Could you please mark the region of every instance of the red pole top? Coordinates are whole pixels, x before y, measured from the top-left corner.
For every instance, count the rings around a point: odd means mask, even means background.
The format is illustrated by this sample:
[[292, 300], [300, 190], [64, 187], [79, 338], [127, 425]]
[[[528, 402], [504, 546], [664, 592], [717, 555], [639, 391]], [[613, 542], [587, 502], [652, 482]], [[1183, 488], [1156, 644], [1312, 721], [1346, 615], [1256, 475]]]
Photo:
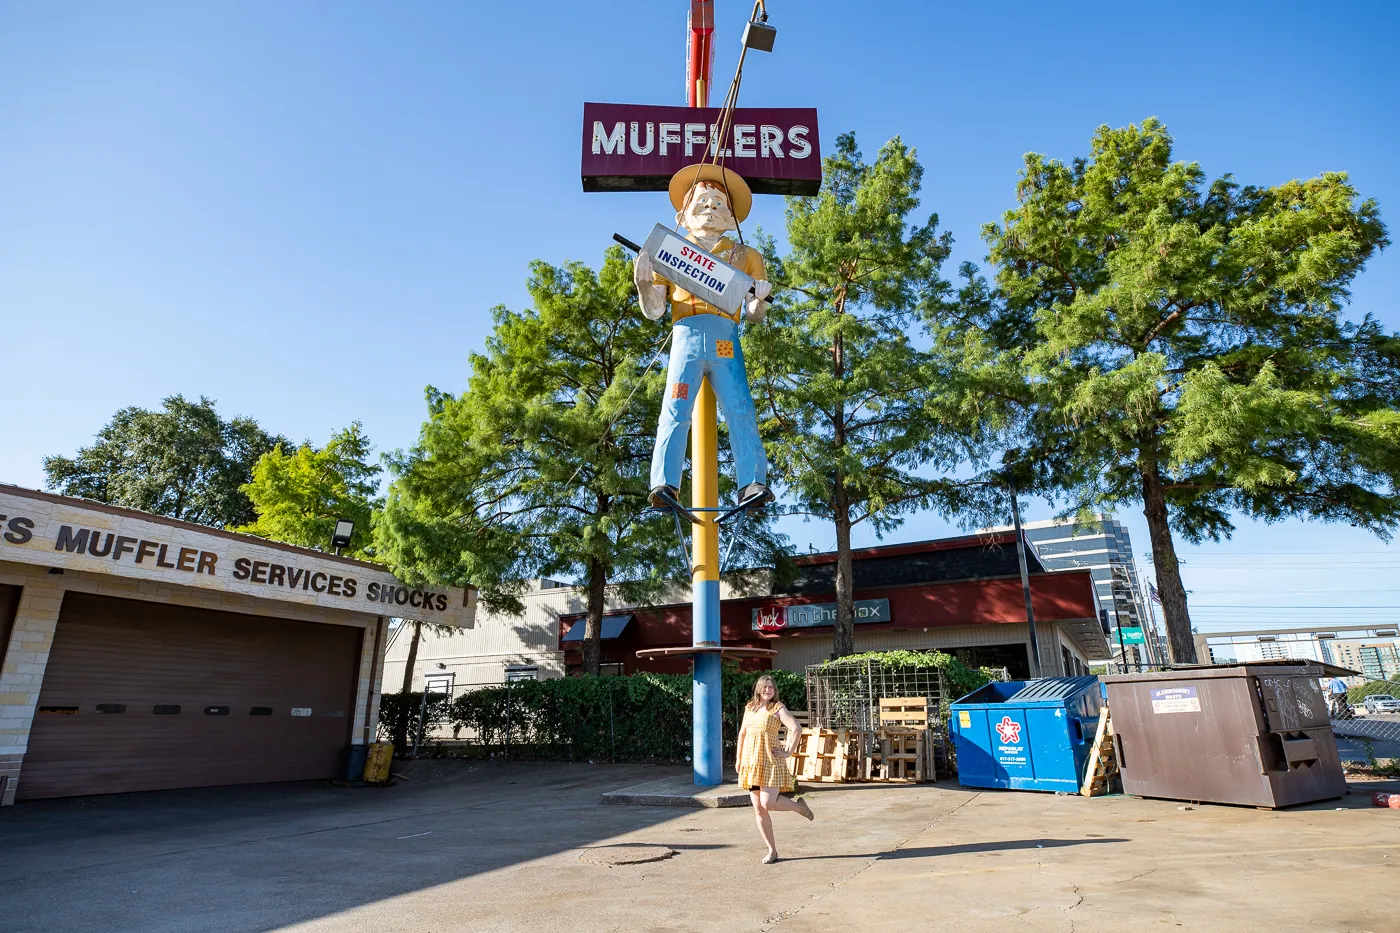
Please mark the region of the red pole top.
[[687, 64], [687, 104], [691, 107], [707, 107], [711, 83], [713, 51], [714, 13], [713, 0], [690, 0], [690, 11], [688, 21]]

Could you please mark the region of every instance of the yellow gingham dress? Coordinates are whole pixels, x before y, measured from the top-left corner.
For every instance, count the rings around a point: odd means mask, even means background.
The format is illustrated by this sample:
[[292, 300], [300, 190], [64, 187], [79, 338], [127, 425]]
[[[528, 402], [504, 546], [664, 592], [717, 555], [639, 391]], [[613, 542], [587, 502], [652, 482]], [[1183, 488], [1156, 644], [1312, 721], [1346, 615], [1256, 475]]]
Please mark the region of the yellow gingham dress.
[[778, 713], [781, 704], [774, 704], [772, 709], [746, 710], [741, 728], [745, 731], [743, 747], [739, 749], [740, 768], [738, 774], [738, 783], [741, 788], [750, 789], [757, 787], [775, 788], [784, 792], [794, 790], [797, 785], [785, 759], [774, 756], [772, 749], [776, 745], [781, 723]]

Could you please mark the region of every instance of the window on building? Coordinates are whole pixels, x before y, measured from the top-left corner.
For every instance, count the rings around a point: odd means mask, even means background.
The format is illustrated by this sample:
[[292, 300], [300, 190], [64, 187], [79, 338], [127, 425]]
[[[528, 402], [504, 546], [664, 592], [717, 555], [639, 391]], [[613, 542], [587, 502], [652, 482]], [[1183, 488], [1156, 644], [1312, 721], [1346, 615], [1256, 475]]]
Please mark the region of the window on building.
[[625, 671], [623, 663], [604, 663], [600, 665], [600, 674], [608, 676], [625, 676]]
[[1360, 650], [1360, 665], [1363, 675], [1370, 680], [1380, 680], [1385, 678], [1383, 665], [1379, 649], [1374, 646], [1363, 646]]
[[515, 665], [505, 667], [505, 682], [509, 683], [513, 682], [538, 680], [538, 667], [533, 665]]
[[1004, 645], [963, 647], [948, 649], [951, 653], [966, 665], [973, 667], [1005, 668], [1010, 679], [1023, 680], [1029, 678], [1029, 649], [1023, 642]]

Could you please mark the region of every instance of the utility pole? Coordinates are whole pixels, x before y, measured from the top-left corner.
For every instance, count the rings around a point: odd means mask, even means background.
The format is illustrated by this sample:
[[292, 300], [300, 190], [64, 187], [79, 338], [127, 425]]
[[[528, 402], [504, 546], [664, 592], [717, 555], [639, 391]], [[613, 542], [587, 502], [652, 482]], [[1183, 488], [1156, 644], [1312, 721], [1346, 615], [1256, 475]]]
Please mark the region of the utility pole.
[[1130, 569], [1129, 574], [1130, 584], [1136, 584], [1133, 588], [1136, 598], [1136, 602], [1141, 616], [1145, 639], [1145, 643], [1149, 664], [1158, 667], [1164, 666], [1159, 656], [1158, 647], [1154, 641], [1155, 629], [1155, 621], [1151, 613], [1150, 604], [1147, 594], [1142, 587], [1140, 577], [1136, 574], [1135, 569]]
[[[1114, 602], [1114, 611], [1119, 633], [1120, 645], [1124, 652], [1123, 659], [1124, 673], [1127, 673], [1126, 649], [1123, 645], [1121, 633], [1121, 615], [1118, 609], [1118, 597], [1121, 587], [1131, 605], [1136, 607], [1131, 575], [1125, 566], [1110, 563], [1111, 592]], [[1147, 634], [1140, 618], [1138, 629], [1143, 633], [1143, 649], [1135, 647], [1134, 664], [1139, 673], [1142, 669], [1141, 657], [1145, 650]]]
[[1027, 560], [1018, 503], [1018, 491], [1014, 480], [1008, 472], [1006, 481], [1010, 495], [1013, 521], [1029, 635], [1031, 657], [1030, 674], [1033, 679], [1040, 677], [1040, 657], [1036, 627], [1033, 612]]

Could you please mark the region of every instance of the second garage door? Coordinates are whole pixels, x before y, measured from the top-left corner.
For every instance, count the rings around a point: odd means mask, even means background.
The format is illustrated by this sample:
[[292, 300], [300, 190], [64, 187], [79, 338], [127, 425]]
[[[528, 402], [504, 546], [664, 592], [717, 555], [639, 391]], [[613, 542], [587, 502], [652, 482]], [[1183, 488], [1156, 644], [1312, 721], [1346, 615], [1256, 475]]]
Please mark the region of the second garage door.
[[69, 592], [63, 604], [18, 787], [18, 799], [333, 777], [350, 737], [362, 635], [359, 628], [280, 620]]

